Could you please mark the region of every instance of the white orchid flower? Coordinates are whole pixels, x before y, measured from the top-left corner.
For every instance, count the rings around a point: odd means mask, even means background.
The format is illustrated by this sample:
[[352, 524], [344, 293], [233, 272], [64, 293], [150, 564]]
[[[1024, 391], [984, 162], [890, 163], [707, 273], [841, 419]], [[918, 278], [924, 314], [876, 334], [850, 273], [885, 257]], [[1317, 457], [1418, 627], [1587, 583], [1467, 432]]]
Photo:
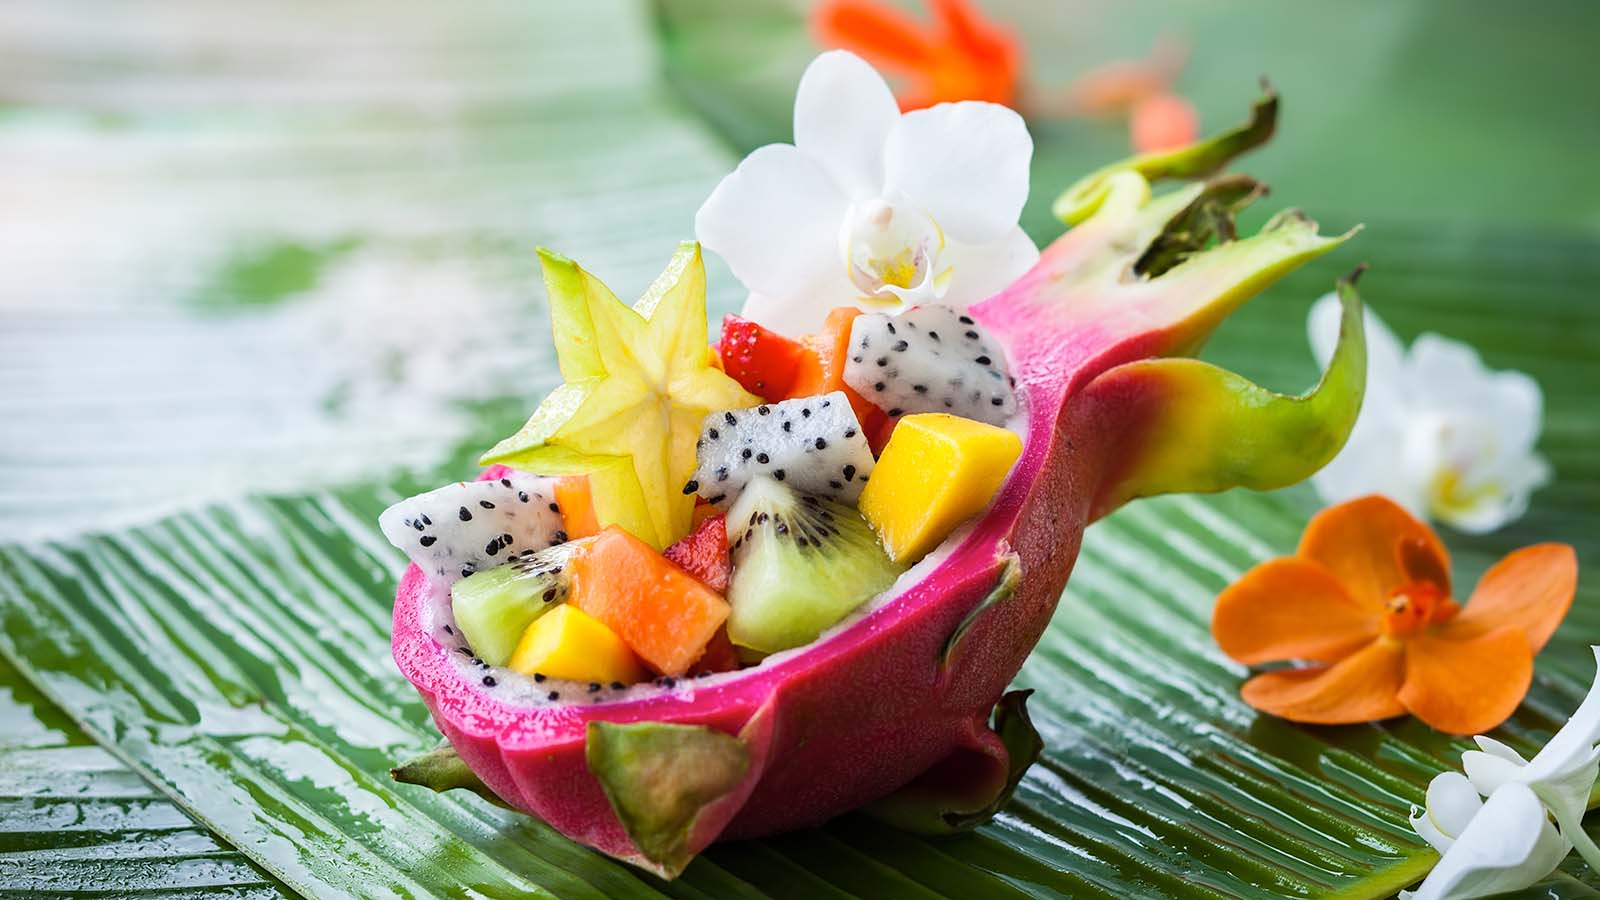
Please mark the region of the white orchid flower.
[[772, 144], [756, 149], [725, 177], [697, 213], [695, 225], [699, 242], [720, 255], [750, 292], [743, 315], [792, 336], [819, 329], [831, 307], [847, 306], [890, 312], [933, 301], [962, 308], [1002, 289], [1029, 269], [1040, 254], [1017, 223], [1028, 192], [1032, 142], [1021, 116], [1005, 106], [982, 102], [947, 103], [901, 115], [887, 83], [863, 59], [842, 50], [817, 56], [799, 82], [794, 111], [795, 144]]
[[[1366, 314], [1368, 380], [1363, 409], [1344, 449], [1311, 480], [1323, 501], [1332, 504], [1370, 493], [1383, 493], [1421, 518], [1439, 520], [1467, 533], [1487, 533], [1524, 514], [1532, 492], [1550, 479], [1550, 466], [1534, 449], [1541, 428], [1542, 394], [1535, 380], [1521, 372], [1488, 370], [1470, 346], [1433, 334], [1422, 334], [1407, 351], [1369, 307]], [[1329, 294], [1314, 304], [1307, 324], [1317, 359], [1326, 365], [1336, 343], [1340, 311], [1336, 296]]]
[[[1513, 782], [1505, 784], [1483, 801], [1459, 773], [1444, 773], [1428, 788], [1430, 811], [1424, 815], [1445, 839], [1441, 859], [1416, 891], [1400, 891], [1401, 900], [1470, 900], [1528, 887], [1553, 872], [1572, 847], [1550, 824], [1545, 808], [1528, 786]], [[1453, 774], [1461, 782], [1450, 781], [1436, 793], [1436, 785]], [[1440, 810], [1432, 809], [1437, 800]]]
[[1480, 749], [1463, 753], [1463, 765], [1466, 775], [1477, 792], [1487, 795], [1507, 783], [1519, 783], [1529, 787], [1554, 816], [1563, 836], [1568, 839], [1593, 869], [1600, 872], [1600, 850], [1583, 829], [1582, 820], [1600, 772], [1600, 749], [1595, 748], [1600, 739], [1600, 647], [1594, 647], [1597, 670], [1596, 682], [1571, 718], [1530, 761], [1503, 743], [1481, 735], [1474, 738]]
[[[1410, 822], [1419, 835], [1443, 855], [1439, 864], [1412, 897], [1422, 900], [1458, 900], [1526, 887], [1546, 876], [1574, 846], [1593, 869], [1600, 870], [1600, 850], [1583, 829], [1582, 820], [1600, 771], [1600, 646], [1593, 647], [1597, 678], [1577, 710], [1530, 762], [1502, 742], [1480, 735], [1474, 738], [1480, 748], [1463, 754], [1464, 773], [1448, 772], [1436, 776], [1428, 787], [1425, 811], [1414, 811]], [[1552, 814], [1560, 830], [1550, 824]]]

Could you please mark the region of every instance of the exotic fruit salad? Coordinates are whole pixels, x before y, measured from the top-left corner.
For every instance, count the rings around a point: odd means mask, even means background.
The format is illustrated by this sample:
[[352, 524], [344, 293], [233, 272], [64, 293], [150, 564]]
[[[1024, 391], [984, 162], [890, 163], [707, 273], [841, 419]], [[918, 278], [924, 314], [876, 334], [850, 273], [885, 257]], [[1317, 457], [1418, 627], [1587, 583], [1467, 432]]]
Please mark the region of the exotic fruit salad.
[[[1000, 807], [1041, 749], [1019, 694], [1004, 692], [1052, 617], [1088, 524], [1134, 498], [1170, 492], [1282, 487], [1311, 475], [1339, 450], [1355, 419], [1366, 374], [1358, 299], [1343, 283], [1343, 331], [1322, 382], [1304, 396], [1278, 395], [1189, 357], [1228, 314], [1283, 273], [1341, 243], [1298, 212], [1281, 212], [1252, 236], [1237, 235], [1233, 218], [1263, 187], [1222, 168], [1272, 134], [1277, 99], [1263, 98], [1248, 125], [1207, 142], [1110, 166], [1073, 185], [1054, 206], [1069, 230], [1039, 254], [1017, 227], [1032, 144], [1014, 113], [989, 104], [961, 103], [900, 115], [882, 82], [856, 58], [835, 52], [812, 64], [796, 102], [796, 143], [759, 149], [716, 190], [697, 222], [700, 236], [753, 291], [743, 317], [729, 316], [710, 345], [700, 244], [682, 244], [661, 276], [630, 306], [571, 259], [541, 251], [561, 379], [525, 426], [484, 454], [482, 475], [396, 503], [379, 520], [385, 535], [412, 558], [395, 597], [393, 651], [400, 669], [422, 694], [449, 744], [396, 770], [396, 778], [440, 788], [464, 787], [543, 820], [574, 840], [671, 878], [709, 843], [811, 826], [860, 806], [902, 827], [946, 833], [976, 826]], [[1190, 182], [1158, 195], [1152, 186], [1169, 178]], [[912, 150], [932, 147], [938, 157], [922, 167]], [[856, 98], [829, 109], [829, 90]]]

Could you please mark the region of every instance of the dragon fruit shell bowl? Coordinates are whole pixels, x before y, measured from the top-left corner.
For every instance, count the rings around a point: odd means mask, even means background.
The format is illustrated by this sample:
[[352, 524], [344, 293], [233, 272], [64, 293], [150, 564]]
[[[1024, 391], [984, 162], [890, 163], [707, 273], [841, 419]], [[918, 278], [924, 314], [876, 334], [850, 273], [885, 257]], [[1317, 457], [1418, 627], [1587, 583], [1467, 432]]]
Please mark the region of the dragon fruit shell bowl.
[[[991, 812], [1026, 764], [990, 725], [991, 713], [1053, 616], [1088, 524], [1129, 499], [1163, 492], [1282, 487], [1310, 475], [1338, 450], [1353, 423], [1365, 378], [1358, 301], [1345, 289], [1345, 331], [1323, 382], [1303, 397], [1277, 395], [1186, 356], [1232, 310], [1283, 272], [1340, 244], [1297, 213], [1280, 215], [1252, 236], [1218, 235], [1157, 266], [1153, 252], [1260, 193], [1236, 176], [1210, 177], [1225, 161], [1269, 136], [1276, 99], [1268, 97], [1248, 126], [1171, 155], [1137, 158], [1093, 174], [1063, 195], [1056, 209], [1074, 227], [1045, 250], [1037, 266], [1005, 291], [967, 311], [1003, 346], [1016, 382], [1023, 453], [988, 510], [898, 579], [890, 591], [812, 643], [738, 671], [641, 685], [594, 703], [582, 695], [549, 705], [483, 685], [480, 673], [452, 658], [457, 648], [438, 638], [449, 594], [413, 565], [400, 582], [394, 610], [393, 653], [400, 670], [416, 687], [460, 760], [504, 803], [541, 819], [581, 843], [671, 878], [708, 843], [805, 828], [869, 803], [899, 824], [955, 831]], [[737, 747], [736, 760], [708, 783], [690, 783], [665, 805], [678, 811], [669, 828], [640, 822], [612, 777], [597, 777], [596, 746], [610, 725], [678, 725], [669, 744], [695, 759], [694, 734]], [[638, 784], [661, 786], [647, 747], [622, 762], [642, 768]], [[1150, 183], [1172, 176], [1207, 179], [1153, 197]]]

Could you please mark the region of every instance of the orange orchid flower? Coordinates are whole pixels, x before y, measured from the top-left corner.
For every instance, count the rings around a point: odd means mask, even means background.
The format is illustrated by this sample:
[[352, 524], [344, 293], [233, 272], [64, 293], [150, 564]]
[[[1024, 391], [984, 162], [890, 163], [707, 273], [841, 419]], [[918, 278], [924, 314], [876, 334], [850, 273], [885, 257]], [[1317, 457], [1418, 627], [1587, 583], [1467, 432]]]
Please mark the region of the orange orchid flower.
[[824, 0], [814, 8], [811, 20], [819, 43], [855, 52], [877, 67], [898, 76], [902, 85], [896, 96], [904, 112], [945, 102], [979, 100], [1015, 107], [1024, 52], [1013, 32], [984, 17], [970, 0], [928, 0], [933, 20], [925, 23], [879, 0]]
[[1129, 121], [1130, 141], [1135, 152], [1148, 153], [1174, 149], [1195, 142], [1199, 133], [1198, 113], [1190, 102], [1173, 91], [1172, 86], [1187, 62], [1187, 51], [1182, 45], [1171, 40], [1161, 40], [1147, 59], [1115, 61], [1098, 67], [1081, 76], [1069, 89], [1065, 97], [1066, 110], [1074, 114], [1102, 118], [1126, 115]]
[[1199, 121], [1193, 105], [1170, 89], [1187, 56], [1179, 45], [1164, 41], [1148, 61], [1116, 61], [1089, 72], [1061, 94], [1034, 91], [1026, 98], [1022, 82], [1024, 47], [1011, 31], [985, 17], [971, 0], [928, 0], [933, 20], [927, 23], [879, 0], [823, 0], [813, 8], [811, 20], [819, 44], [853, 51], [880, 69], [896, 74], [901, 84], [896, 96], [903, 112], [943, 103], [975, 99], [1010, 106], [1036, 116], [1128, 116], [1131, 144], [1137, 153], [1166, 151], [1192, 143], [1198, 137]]
[[1300, 659], [1314, 664], [1260, 673], [1242, 685], [1241, 697], [1254, 708], [1296, 722], [1345, 725], [1411, 713], [1436, 730], [1459, 734], [1486, 733], [1512, 715], [1531, 685], [1534, 658], [1569, 610], [1577, 582], [1576, 556], [1570, 545], [1547, 543], [1522, 548], [1501, 559], [1485, 573], [1464, 608], [1451, 597], [1449, 554], [1435, 533], [1396, 504], [1381, 496], [1367, 496], [1323, 510], [1310, 521], [1295, 555], [1258, 564], [1219, 596], [1212, 620], [1212, 633], [1225, 653], [1246, 665]]
[[1173, 93], [1157, 93], [1140, 101], [1132, 107], [1129, 121], [1130, 141], [1134, 150], [1140, 153], [1151, 153], [1172, 150], [1189, 145], [1199, 138], [1199, 120], [1195, 107], [1187, 100]]

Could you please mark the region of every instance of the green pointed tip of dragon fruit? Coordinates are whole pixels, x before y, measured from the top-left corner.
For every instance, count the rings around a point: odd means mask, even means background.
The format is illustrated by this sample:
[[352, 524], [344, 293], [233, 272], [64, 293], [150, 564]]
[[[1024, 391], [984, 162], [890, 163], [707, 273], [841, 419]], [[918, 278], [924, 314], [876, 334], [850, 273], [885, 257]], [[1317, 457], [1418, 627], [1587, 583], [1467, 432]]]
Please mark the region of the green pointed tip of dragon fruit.
[[1318, 384], [1303, 396], [1276, 394], [1217, 366], [1187, 358], [1143, 360], [1118, 366], [1099, 376], [1086, 390], [1081, 409], [1087, 416], [1112, 404], [1123, 407], [1128, 425], [1118, 440], [1123, 450], [1108, 457], [1118, 460], [1118, 469], [1107, 476], [1093, 506], [1093, 516], [1101, 517], [1131, 499], [1180, 492], [1212, 493], [1238, 487], [1272, 491], [1304, 480], [1330, 461], [1346, 441], [1358, 415], [1366, 384], [1366, 351], [1360, 301], [1354, 287], [1360, 268], [1337, 286], [1342, 306], [1341, 332], [1332, 359]]
[[1207, 177], [1219, 171], [1231, 160], [1267, 142], [1275, 132], [1279, 102], [1278, 94], [1263, 82], [1264, 95], [1253, 105], [1250, 121], [1218, 135], [1175, 150], [1138, 155], [1109, 165], [1081, 179], [1059, 195], [1052, 205], [1053, 214], [1069, 226], [1079, 224], [1095, 212], [1119, 180], [1113, 177], [1123, 173], [1137, 174], [1147, 185], [1159, 180], [1176, 178], [1191, 179]]

